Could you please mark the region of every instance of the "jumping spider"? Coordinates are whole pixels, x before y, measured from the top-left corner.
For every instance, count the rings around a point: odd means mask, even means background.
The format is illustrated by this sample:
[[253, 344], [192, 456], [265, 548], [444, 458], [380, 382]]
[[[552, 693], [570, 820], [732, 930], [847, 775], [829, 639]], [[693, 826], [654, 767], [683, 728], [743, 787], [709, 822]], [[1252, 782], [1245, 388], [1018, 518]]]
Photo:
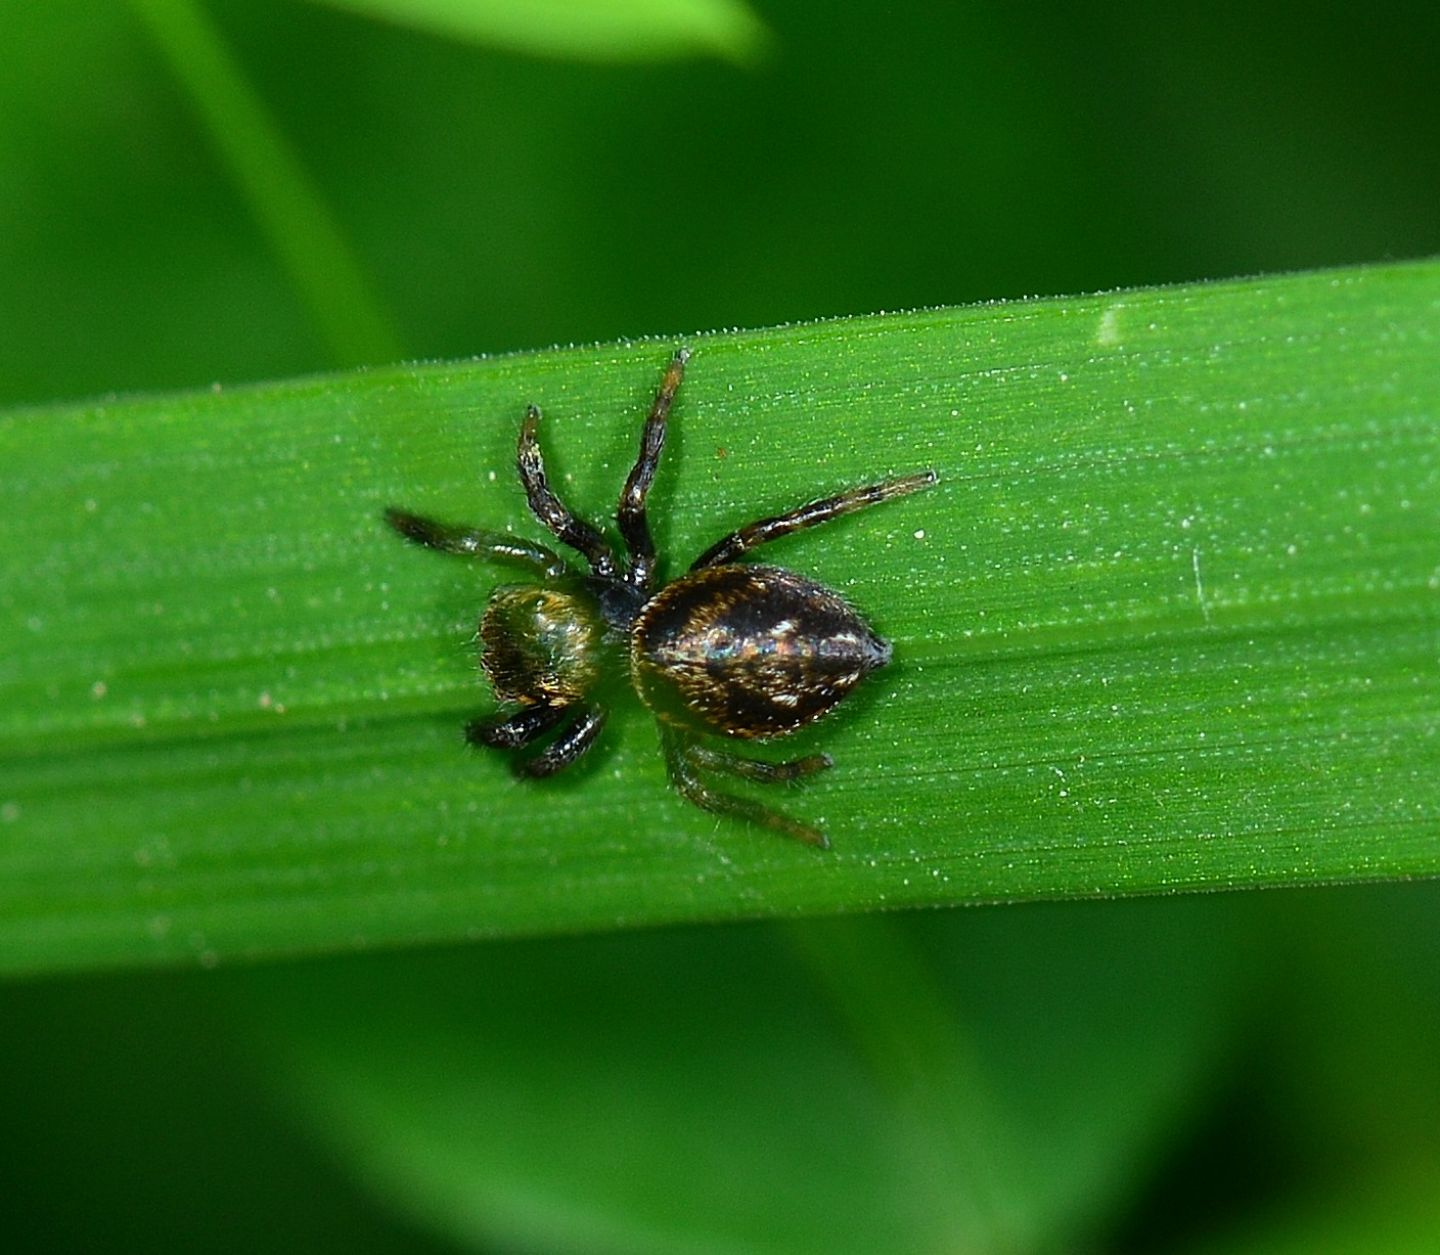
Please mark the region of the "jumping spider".
[[600, 530], [569, 512], [548, 484], [537, 434], [541, 411], [530, 405], [520, 431], [516, 464], [531, 512], [556, 538], [586, 559], [590, 573], [577, 575], [553, 550], [507, 533], [444, 524], [392, 507], [384, 517], [404, 539], [459, 556], [508, 559], [529, 567], [541, 582], [495, 588], [480, 622], [481, 663], [498, 701], [519, 708], [467, 724], [468, 741], [514, 751], [559, 728], [547, 747], [517, 764], [522, 776], [547, 777], [572, 764], [592, 746], [606, 722], [608, 701], [623, 674], [657, 718], [670, 781], [682, 796], [703, 809], [757, 823], [818, 847], [829, 846], [824, 833], [751, 800], [715, 791], [707, 778], [723, 772], [757, 784], [795, 781], [833, 765], [826, 753], [778, 763], [757, 760], [702, 743], [700, 733], [761, 741], [788, 734], [824, 716], [868, 673], [890, 661], [892, 650], [838, 594], [805, 577], [777, 567], [739, 564], [737, 559], [766, 542], [935, 484], [932, 470], [857, 488], [742, 527], [706, 549], [679, 579], [658, 586], [645, 502], [663, 450], [668, 415], [690, 352], [681, 347], [666, 369], [642, 433], [640, 450], [620, 496], [616, 520], [628, 557], [619, 557]]

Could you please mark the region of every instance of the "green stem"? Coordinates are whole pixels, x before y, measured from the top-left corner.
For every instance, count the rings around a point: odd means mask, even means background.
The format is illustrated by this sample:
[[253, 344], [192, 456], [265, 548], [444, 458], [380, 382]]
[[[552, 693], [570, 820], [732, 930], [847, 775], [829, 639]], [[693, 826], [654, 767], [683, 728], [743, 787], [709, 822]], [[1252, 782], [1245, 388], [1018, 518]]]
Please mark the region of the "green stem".
[[151, 33], [175, 75], [190, 96], [211, 139], [311, 313], [336, 363], [345, 366], [393, 362], [403, 355], [396, 334], [324, 198], [203, 9], [191, 0], [131, 0], [133, 9]]

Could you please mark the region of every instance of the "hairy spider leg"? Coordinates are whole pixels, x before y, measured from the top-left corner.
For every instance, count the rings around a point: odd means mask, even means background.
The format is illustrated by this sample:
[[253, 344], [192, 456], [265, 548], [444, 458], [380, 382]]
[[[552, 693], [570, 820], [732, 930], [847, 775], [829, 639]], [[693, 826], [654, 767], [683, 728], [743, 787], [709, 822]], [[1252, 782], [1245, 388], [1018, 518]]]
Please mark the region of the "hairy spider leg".
[[616, 574], [615, 557], [603, 534], [592, 525], [576, 517], [559, 499], [548, 484], [537, 432], [541, 413], [536, 406], [530, 405], [522, 424], [517, 450], [517, 469], [526, 493], [529, 506], [536, 518], [564, 544], [581, 553], [597, 576], [612, 577]]
[[686, 751], [695, 766], [709, 770], [724, 771], [744, 779], [761, 783], [784, 783], [798, 780], [834, 766], [832, 756], [823, 753], [777, 763], [745, 757], [731, 752], [716, 749], [698, 742], [691, 742]]
[[563, 728], [554, 741], [535, 757], [520, 764], [517, 769], [520, 774], [530, 777], [548, 777], [573, 764], [591, 748], [605, 725], [608, 713], [604, 707], [591, 706], [586, 708]]
[[559, 723], [570, 710], [567, 706], [542, 703], [528, 706], [513, 714], [489, 716], [472, 720], [465, 727], [466, 738], [470, 743], [502, 749], [516, 749], [524, 747]]
[[896, 498], [934, 486], [938, 478], [934, 470], [921, 473], [894, 478], [805, 504], [782, 515], [760, 519], [728, 535], [703, 552], [691, 565], [691, 571], [730, 563], [754, 548], [773, 540]]
[[416, 544], [442, 552], [459, 556], [513, 560], [530, 566], [546, 577], [553, 578], [563, 574], [567, 568], [563, 559], [546, 547], [503, 532], [460, 525], [449, 525], [395, 508], [387, 508], [384, 515], [386, 522], [403, 537]]
[[647, 518], [646, 499], [656, 473], [665, 440], [668, 415], [674, 398], [682, 381], [690, 350], [682, 346], [675, 354], [665, 372], [643, 429], [639, 453], [620, 495], [616, 518], [620, 533], [631, 557], [624, 576], [627, 583], [648, 591], [652, 583], [656, 553]]
[[[820, 830], [790, 818], [755, 801], [716, 791], [701, 777], [702, 755], [696, 756], [697, 743], [684, 735], [667, 729], [661, 733], [669, 780], [682, 797], [698, 807], [713, 813], [737, 818], [777, 831], [789, 837], [822, 849], [829, 849], [828, 837]], [[749, 768], [761, 766], [752, 760], [735, 759], [748, 765], [743, 772], [733, 762], [725, 764], [712, 760], [705, 765], [747, 776]], [[811, 767], [795, 774], [807, 774], [821, 768]], [[707, 752], [720, 758], [734, 758], [729, 755], [718, 755], [717, 750]], [[763, 777], [758, 774], [747, 777], [755, 780]], [[793, 764], [778, 764], [779, 769]], [[784, 779], [783, 774], [769, 779]]]

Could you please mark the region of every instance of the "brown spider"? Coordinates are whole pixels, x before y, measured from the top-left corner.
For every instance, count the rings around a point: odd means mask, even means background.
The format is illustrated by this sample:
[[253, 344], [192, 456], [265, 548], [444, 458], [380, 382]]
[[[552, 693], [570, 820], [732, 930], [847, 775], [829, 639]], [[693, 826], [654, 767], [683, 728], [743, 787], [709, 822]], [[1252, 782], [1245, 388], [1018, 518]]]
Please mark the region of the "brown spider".
[[683, 797], [707, 810], [748, 820], [817, 846], [829, 846], [824, 833], [754, 801], [714, 790], [708, 778], [721, 772], [759, 783], [792, 782], [833, 765], [825, 753], [774, 764], [701, 742], [701, 733], [761, 741], [786, 735], [824, 716], [870, 672], [890, 661], [892, 649], [839, 594], [808, 578], [777, 567], [742, 564], [737, 560], [768, 541], [933, 485], [937, 475], [927, 471], [856, 488], [744, 526], [706, 549], [681, 577], [657, 588], [654, 551], [645, 504], [663, 449], [668, 415], [690, 353], [681, 347], [668, 365], [643, 430], [640, 449], [620, 496], [616, 520], [627, 557], [619, 557], [600, 530], [570, 513], [549, 486], [537, 437], [540, 411], [530, 405], [521, 428], [516, 462], [530, 509], [555, 538], [584, 557], [590, 573], [576, 573], [551, 549], [507, 533], [441, 523], [392, 507], [384, 514], [389, 524], [411, 542], [454, 555], [512, 560], [531, 567], [542, 582], [495, 588], [480, 621], [481, 663], [498, 701], [518, 708], [467, 724], [470, 742], [514, 751], [559, 728], [542, 751], [517, 763], [522, 776], [545, 777], [571, 765], [594, 744], [608, 716], [598, 694], [622, 671], [658, 721], [670, 780]]

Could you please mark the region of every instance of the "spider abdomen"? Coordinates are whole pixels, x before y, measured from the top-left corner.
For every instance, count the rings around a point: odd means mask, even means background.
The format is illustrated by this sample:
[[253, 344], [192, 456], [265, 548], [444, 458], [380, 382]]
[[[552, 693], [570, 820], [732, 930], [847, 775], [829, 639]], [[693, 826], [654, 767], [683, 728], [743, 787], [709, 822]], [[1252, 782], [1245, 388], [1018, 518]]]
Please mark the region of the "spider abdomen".
[[761, 565], [726, 565], [697, 570], [664, 587], [641, 611], [631, 633], [631, 675], [641, 699], [662, 719], [681, 726], [747, 739], [767, 739], [787, 734], [824, 716], [870, 672], [889, 661], [892, 647], [873, 632], [855, 609], [834, 591], [792, 571]]

